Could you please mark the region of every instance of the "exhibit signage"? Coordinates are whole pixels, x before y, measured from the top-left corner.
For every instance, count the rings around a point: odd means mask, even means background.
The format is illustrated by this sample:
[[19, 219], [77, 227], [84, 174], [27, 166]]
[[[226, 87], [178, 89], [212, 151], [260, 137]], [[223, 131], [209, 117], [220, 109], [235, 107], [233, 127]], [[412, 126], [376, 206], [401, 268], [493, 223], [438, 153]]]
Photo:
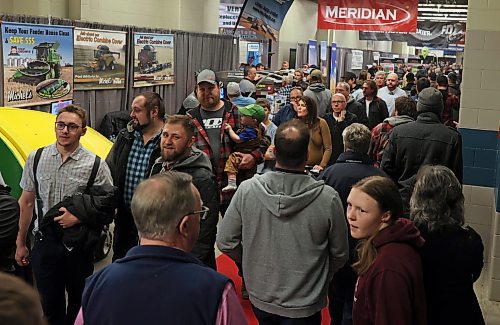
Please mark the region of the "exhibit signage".
[[314, 65], [318, 66], [318, 59], [317, 44], [317, 40], [311, 40], [311, 38], [308, 42], [308, 64], [309, 66]]
[[110, 31], [87, 29], [75, 28], [74, 35], [74, 77], [75, 89], [79, 90], [100, 89], [108, 89], [125, 88], [126, 54], [126, 32], [118, 31]]
[[336, 82], [337, 62], [337, 58], [336, 60], [337, 54], [337, 47], [336, 43], [332, 43], [331, 47], [330, 60], [330, 89], [333, 93], [334, 92], [336, 88]]
[[354, 70], [359, 70], [363, 68], [363, 51], [361, 50], [351, 50], [352, 57], [351, 64], [351, 69]]
[[238, 24], [256, 33], [274, 41], [278, 41], [279, 37], [279, 32], [285, 16], [294, 0], [246, 0], [243, 6], [242, 12], [238, 20]]
[[418, 0], [359, 0], [355, 1], [347, 0], [318, 0], [318, 29], [355, 30], [397, 32], [416, 32], [417, 26]]
[[246, 29], [242, 26], [238, 26], [238, 19], [245, 0], [233, 0], [234, 3], [225, 3], [221, 2], [219, 5], [219, 34], [226, 35], [231, 35], [239, 38], [243, 40], [261, 40], [265, 38], [250, 30]]
[[14, 23], [2, 23], [3, 62], [4, 76], [4, 106], [19, 107], [46, 104], [61, 100], [71, 99], [73, 94], [73, 26], [63, 26], [41, 25]]
[[409, 46], [417, 46], [421, 47], [425, 46], [432, 47], [445, 47], [451, 44], [465, 44], [465, 40], [466, 24], [459, 22], [445, 22], [419, 21], [417, 27], [416, 33], [392, 33], [359, 31], [359, 40], [397, 41], [402, 42], [407, 42]]
[[160, 34], [138, 33], [134, 33], [134, 87], [139, 87], [166, 84], [174, 84], [174, 36], [171, 34]]

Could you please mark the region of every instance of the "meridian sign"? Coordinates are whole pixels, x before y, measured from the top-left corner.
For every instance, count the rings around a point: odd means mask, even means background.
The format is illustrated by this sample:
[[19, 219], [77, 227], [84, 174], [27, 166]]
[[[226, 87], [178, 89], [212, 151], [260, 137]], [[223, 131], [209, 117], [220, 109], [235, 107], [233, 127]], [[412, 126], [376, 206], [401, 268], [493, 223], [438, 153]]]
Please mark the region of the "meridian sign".
[[416, 32], [417, 26], [418, 0], [383, 0], [379, 1], [373, 0], [360, 0], [356, 1], [348, 0], [318, 0], [318, 29], [356, 30], [369, 31], [402, 32]]

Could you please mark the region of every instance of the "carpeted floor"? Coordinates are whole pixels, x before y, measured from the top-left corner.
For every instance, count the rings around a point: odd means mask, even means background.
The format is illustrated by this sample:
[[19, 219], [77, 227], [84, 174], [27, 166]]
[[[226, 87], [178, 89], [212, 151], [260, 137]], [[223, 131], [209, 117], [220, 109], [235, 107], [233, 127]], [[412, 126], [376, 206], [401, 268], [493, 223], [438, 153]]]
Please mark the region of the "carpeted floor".
[[[230, 258], [223, 254], [221, 254], [217, 259], [217, 270], [222, 273], [231, 278], [236, 287], [236, 291], [240, 300], [240, 302], [243, 308], [248, 321], [250, 325], [254, 325], [258, 324], [258, 323], [253, 313], [249, 300], [243, 300], [241, 296], [241, 279], [238, 275], [238, 271], [236, 266]], [[330, 319], [327, 308], [322, 309], [322, 324], [330, 324]]]

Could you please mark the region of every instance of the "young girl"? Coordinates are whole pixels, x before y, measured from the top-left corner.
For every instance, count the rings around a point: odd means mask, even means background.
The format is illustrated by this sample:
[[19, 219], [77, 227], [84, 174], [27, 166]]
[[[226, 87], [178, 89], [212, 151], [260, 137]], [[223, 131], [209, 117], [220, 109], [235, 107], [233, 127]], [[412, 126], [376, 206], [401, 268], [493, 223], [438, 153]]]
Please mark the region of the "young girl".
[[357, 247], [358, 261], [352, 266], [358, 274], [353, 306], [353, 325], [368, 324], [422, 325], [426, 324], [426, 305], [421, 260], [416, 248], [421, 246], [425, 243], [418, 230], [410, 220], [400, 218], [402, 211], [402, 201], [396, 185], [388, 178], [376, 176], [363, 179], [354, 185], [348, 197], [347, 217], [352, 237], [361, 240]]

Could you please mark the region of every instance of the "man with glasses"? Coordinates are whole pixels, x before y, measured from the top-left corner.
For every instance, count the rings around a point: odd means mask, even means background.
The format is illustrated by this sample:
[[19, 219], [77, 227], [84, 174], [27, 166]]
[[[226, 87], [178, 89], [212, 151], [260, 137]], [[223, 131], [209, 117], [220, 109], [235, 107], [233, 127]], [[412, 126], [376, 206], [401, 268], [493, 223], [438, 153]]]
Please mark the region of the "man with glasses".
[[274, 115], [272, 122], [277, 126], [288, 121], [297, 117], [297, 109], [298, 103], [303, 95], [301, 87], [294, 87], [290, 92], [290, 104], [286, 104], [278, 113]]
[[130, 115], [132, 119], [126, 127], [120, 131], [114, 144], [106, 159], [112, 173], [114, 183], [119, 188], [118, 199], [118, 207], [114, 230], [113, 253], [113, 260], [123, 257], [129, 249], [138, 244], [138, 235], [135, 227], [130, 209], [131, 199], [136, 186], [147, 176], [147, 172], [160, 155], [160, 145], [161, 132], [164, 122], [165, 110], [160, 95], [153, 92], [145, 92], [137, 95], [132, 102]]
[[335, 93], [332, 97], [331, 105], [332, 109], [332, 113], [326, 114], [325, 119], [329, 127], [332, 140], [332, 155], [328, 164], [329, 165], [334, 164], [341, 153], [344, 152], [344, 145], [343, 141], [342, 134], [345, 128], [354, 123], [358, 123], [358, 119], [356, 115], [347, 111], [346, 106], [347, 104], [346, 99], [343, 94], [339, 93]]
[[[368, 126], [368, 118], [366, 114], [366, 110], [364, 108], [360, 103], [356, 101], [350, 93], [350, 87], [348, 83], [344, 82], [340, 82], [336, 84], [335, 93], [343, 94], [347, 101], [345, 109], [349, 112], [357, 116], [358, 122]], [[332, 111], [331, 109], [327, 112], [331, 113]]]
[[194, 185], [199, 192], [204, 203], [210, 210], [206, 219], [201, 223], [199, 237], [194, 246], [192, 252], [198, 259], [211, 268], [216, 269], [215, 252], [214, 248], [217, 229], [217, 224], [219, 217], [219, 209], [220, 201], [215, 176], [212, 172], [212, 168], [209, 157], [200, 150], [193, 146], [196, 140], [195, 134], [196, 130], [195, 126], [191, 118], [185, 115], [173, 115], [168, 117], [162, 131], [161, 144], [161, 156], [155, 162], [149, 175], [154, 175], [162, 172], [177, 171], [186, 173], [192, 176]]
[[140, 245], [130, 249], [125, 258], [116, 261], [89, 278], [86, 284], [82, 299], [82, 309], [75, 324], [155, 324], [161, 323], [178, 324], [246, 324], [245, 318], [231, 281], [225, 276], [205, 266], [190, 253], [197, 240], [201, 224], [208, 215], [209, 209], [203, 206], [199, 192], [193, 184], [190, 175], [173, 171], [155, 175], [139, 184], [133, 196], [131, 206], [133, 217], [140, 236]]
[[[23, 190], [19, 200], [20, 210], [19, 230], [16, 241], [16, 261], [21, 266], [26, 266], [31, 262], [38, 290], [41, 294], [44, 313], [50, 324], [72, 324], [77, 316], [86, 277], [93, 273], [93, 252], [79, 247], [68, 247], [51, 232], [41, 231], [38, 226], [47, 212], [66, 197], [75, 194], [81, 193], [81, 188], [85, 188], [93, 170], [96, 155], [81, 146], [80, 139], [86, 132], [86, 110], [74, 105], [69, 105], [59, 111], [55, 124], [56, 142], [43, 148], [35, 170], [34, 164], [36, 151], [30, 153], [23, 171], [20, 186]], [[68, 206], [59, 208], [60, 215], [54, 218], [52, 224], [57, 224], [64, 231], [82, 223], [75, 211]], [[93, 185], [97, 186], [112, 185], [110, 170], [101, 159]], [[36, 200], [37, 204], [38, 218], [35, 227], [35, 240], [31, 258], [26, 244], [26, 238], [33, 215]], [[65, 290], [68, 300], [66, 304]]]

